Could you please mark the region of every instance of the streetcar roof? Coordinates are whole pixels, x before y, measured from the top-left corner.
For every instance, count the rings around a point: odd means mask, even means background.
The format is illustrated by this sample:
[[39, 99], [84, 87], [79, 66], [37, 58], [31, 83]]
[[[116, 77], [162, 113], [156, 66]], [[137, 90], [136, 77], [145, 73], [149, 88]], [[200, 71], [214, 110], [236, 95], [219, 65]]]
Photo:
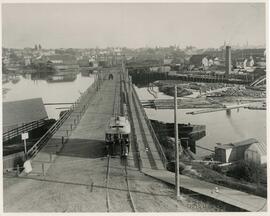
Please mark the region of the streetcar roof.
[[126, 117], [122, 116], [112, 116], [109, 121], [106, 129], [106, 133], [111, 134], [121, 133], [122, 134], [129, 134], [130, 132], [130, 125], [129, 121]]

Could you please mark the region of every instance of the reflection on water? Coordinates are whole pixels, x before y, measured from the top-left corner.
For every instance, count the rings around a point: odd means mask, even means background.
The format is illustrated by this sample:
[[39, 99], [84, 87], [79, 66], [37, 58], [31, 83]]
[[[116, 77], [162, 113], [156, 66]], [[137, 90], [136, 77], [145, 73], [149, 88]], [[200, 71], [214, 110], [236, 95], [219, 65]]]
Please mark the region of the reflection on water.
[[[178, 119], [179, 123], [183, 123], [200, 124], [206, 125], [206, 136], [197, 142], [197, 146], [200, 146], [214, 150], [215, 143], [227, 143], [234, 142], [249, 138], [255, 138], [262, 142], [266, 143], [266, 110], [251, 110], [242, 108], [237, 110], [230, 110], [230, 112], [225, 111], [206, 113], [198, 115], [189, 115], [185, 113], [193, 111], [196, 109], [186, 109], [178, 110]], [[148, 116], [151, 119], [167, 122], [174, 122], [173, 110], [163, 110], [145, 109]], [[149, 99], [149, 94], [145, 88], [140, 88], [138, 92], [140, 98]], [[198, 148], [197, 151], [199, 156], [207, 155], [211, 152]]]
[[[70, 103], [75, 102], [82, 92], [83, 92], [92, 84], [94, 80], [94, 76], [85, 77], [80, 74], [75, 74], [76, 78], [68, 82], [47, 82], [48, 74], [37, 74], [33, 75], [29, 74], [24, 75], [19, 77], [20, 81], [16, 83], [10, 82], [3, 84], [3, 102], [21, 100], [34, 98], [41, 97], [44, 103], [62, 103], [66, 102]], [[45, 107], [48, 114], [49, 118], [53, 118], [57, 119], [59, 117], [59, 113], [64, 109], [58, 109], [69, 106], [67, 105], [50, 105]]]

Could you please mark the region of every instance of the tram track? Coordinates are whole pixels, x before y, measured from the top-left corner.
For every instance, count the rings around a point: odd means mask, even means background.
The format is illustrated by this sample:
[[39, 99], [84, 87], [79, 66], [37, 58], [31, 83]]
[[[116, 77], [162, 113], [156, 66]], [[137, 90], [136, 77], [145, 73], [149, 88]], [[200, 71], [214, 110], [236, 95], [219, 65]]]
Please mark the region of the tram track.
[[128, 193], [128, 197], [130, 205], [133, 211], [133, 212], [137, 212], [134, 202], [133, 198], [131, 194], [129, 182], [128, 177], [128, 173], [127, 168], [128, 162], [125, 158], [124, 164], [125, 162], [124, 172], [125, 170], [125, 179], [127, 187]]
[[113, 158], [109, 156], [107, 156], [107, 160], [106, 181], [106, 204], [107, 212], [117, 212], [122, 211], [137, 212], [136, 206], [135, 206], [132, 194], [131, 193], [129, 181], [128, 176], [128, 164], [126, 159], [122, 160], [121, 161], [119, 165], [120, 165], [122, 169], [117, 168], [116, 170], [115, 168], [113, 174], [110, 170], [114, 168], [112, 166], [111, 168], [111, 163], [119, 163], [119, 158]]
[[[120, 212], [124, 211], [131, 212], [136, 212], [136, 208], [133, 199], [130, 189], [130, 186], [128, 176], [128, 161], [126, 158], [122, 158], [117, 156], [112, 157], [112, 156], [108, 154], [107, 157], [106, 181], [106, 204], [107, 212]], [[117, 79], [114, 93], [115, 95], [115, 99], [113, 105], [113, 115], [116, 116], [120, 114], [120, 99], [121, 101], [120, 94], [120, 74], [114, 79]]]

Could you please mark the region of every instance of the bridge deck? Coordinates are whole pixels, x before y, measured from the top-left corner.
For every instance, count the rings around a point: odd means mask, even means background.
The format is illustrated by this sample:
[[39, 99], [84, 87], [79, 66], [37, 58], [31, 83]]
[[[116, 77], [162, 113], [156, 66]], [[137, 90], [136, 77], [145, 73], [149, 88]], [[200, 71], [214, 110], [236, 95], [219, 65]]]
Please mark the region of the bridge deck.
[[[15, 212], [106, 212], [106, 186], [105, 182], [106, 172], [106, 156], [104, 138], [104, 132], [106, 123], [113, 113], [113, 106], [115, 98], [115, 89], [121, 83], [114, 81], [105, 80], [98, 93], [93, 96], [89, 105], [76, 128], [72, 130], [72, 132], [67, 141], [64, 145], [60, 144], [62, 134], [65, 135], [65, 129], [74, 121], [73, 114], [69, 119], [54, 137], [37, 155], [33, 161], [34, 171], [27, 176], [23, 175], [19, 178], [4, 178], [4, 210]], [[134, 199], [135, 204], [139, 211], [189, 211], [189, 209], [182, 204], [175, 201], [166, 191], [171, 190], [166, 185], [139, 172], [135, 162], [136, 158], [136, 154], [132, 144], [128, 164], [128, 169], [130, 185]], [[112, 158], [111, 176], [109, 188], [110, 192], [111, 202], [116, 202], [120, 197], [126, 197], [126, 193], [125, 184], [123, 184], [123, 167], [120, 163], [119, 157]], [[124, 211], [126, 204], [119, 203], [114, 206], [114, 211]], [[53, 161], [49, 162], [49, 153], [58, 151], [58, 154], [53, 154]], [[45, 167], [45, 177], [41, 172], [43, 163]]]

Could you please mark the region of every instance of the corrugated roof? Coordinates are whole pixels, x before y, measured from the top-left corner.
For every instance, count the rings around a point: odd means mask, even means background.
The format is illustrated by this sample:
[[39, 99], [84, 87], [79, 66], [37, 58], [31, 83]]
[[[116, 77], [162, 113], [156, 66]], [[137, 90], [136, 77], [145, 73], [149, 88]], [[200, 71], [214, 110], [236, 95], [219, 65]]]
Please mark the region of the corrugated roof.
[[248, 148], [251, 149], [249, 148], [254, 148], [254, 147], [258, 149], [262, 155], [266, 155], [267, 153], [267, 149], [265, 148], [267, 148], [265, 143], [257, 142], [259, 143], [255, 143]]
[[42, 119], [47, 118], [47, 113], [43, 104], [42, 98], [34, 98], [32, 99], [22, 100], [18, 101], [6, 102], [3, 103], [3, 127], [9, 127], [15, 125], [20, 125], [23, 123], [27, 123], [35, 121]]

